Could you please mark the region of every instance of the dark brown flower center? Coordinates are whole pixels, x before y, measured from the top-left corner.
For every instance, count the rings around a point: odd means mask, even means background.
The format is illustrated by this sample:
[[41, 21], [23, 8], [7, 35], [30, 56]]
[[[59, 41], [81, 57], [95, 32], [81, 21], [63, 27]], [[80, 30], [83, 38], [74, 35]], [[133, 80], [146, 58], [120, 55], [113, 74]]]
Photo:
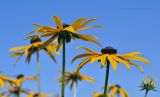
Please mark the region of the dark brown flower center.
[[36, 38], [32, 38], [30, 42], [31, 44], [37, 42], [41, 42], [41, 39], [37, 37]]
[[23, 74], [19, 74], [17, 77], [17, 79], [23, 78], [25, 76]]
[[119, 88], [121, 88], [120, 85], [116, 85], [118, 84], [114, 85]]
[[36, 95], [35, 93], [33, 97], [38, 97], [39, 95], [37, 92]]
[[109, 47], [106, 47], [103, 49], [101, 51], [102, 54], [116, 54], [117, 52], [117, 50], [112, 47], [108, 46]]
[[[71, 25], [67, 24], [64, 23], [63, 26], [63, 28], [69, 27]], [[59, 28], [58, 25], [57, 28]]]

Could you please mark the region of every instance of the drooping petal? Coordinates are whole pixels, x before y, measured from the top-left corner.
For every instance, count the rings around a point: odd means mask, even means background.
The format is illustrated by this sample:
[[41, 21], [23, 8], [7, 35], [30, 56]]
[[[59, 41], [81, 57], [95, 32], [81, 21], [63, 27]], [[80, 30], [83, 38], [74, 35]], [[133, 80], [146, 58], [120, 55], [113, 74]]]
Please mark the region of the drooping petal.
[[94, 63], [96, 61], [101, 60], [102, 56], [97, 56], [93, 57], [90, 61], [90, 63]]
[[29, 46], [18, 46], [20, 47], [15, 47], [10, 49], [9, 51], [12, 51], [23, 50], [27, 47]]
[[63, 24], [61, 20], [58, 16], [54, 16], [52, 17], [55, 22], [60, 30], [63, 30]]
[[105, 65], [107, 60], [109, 56], [107, 53], [106, 55], [102, 55], [101, 58], [100, 57], [102, 67], [104, 67], [104, 65]]
[[47, 53], [54, 62], [57, 63], [55, 58], [51, 51], [46, 48], [42, 49]]
[[144, 71], [142, 67], [136, 64], [131, 62], [130, 64], [136, 67], [143, 73]]
[[83, 53], [85, 54], [80, 54], [76, 56], [72, 59], [72, 63], [76, 60], [83, 57], [91, 56], [93, 54], [87, 53]]
[[147, 64], [150, 64], [150, 62], [145, 58], [139, 56], [131, 55], [122, 55], [122, 57], [132, 60], [135, 60], [143, 62]]
[[56, 34], [53, 36], [45, 42], [44, 42], [40, 48], [42, 49], [46, 47], [47, 45], [51, 43], [56, 39], [58, 34]]
[[94, 83], [95, 82], [94, 78], [88, 77], [90, 76], [83, 75], [81, 74], [80, 76], [81, 80], [85, 80], [89, 82]]
[[125, 55], [137, 55], [142, 53], [140, 52], [130, 52], [132, 53], [122, 54]]
[[113, 70], [115, 70], [116, 72], [117, 67], [117, 63], [112, 57], [112, 55], [110, 55], [109, 54], [108, 59], [113, 68]]
[[85, 59], [78, 65], [78, 67], [76, 69], [77, 73], [87, 62], [89, 62], [91, 58], [92, 58], [94, 57], [89, 57]]
[[124, 60], [120, 58], [115, 55], [112, 55], [112, 57], [114, 60], [123, 64], [129, 69], [130, 69], [130, 65], [128, 61], [126, 60]]
[[75, 49], [80, 49], [80, 48], [85, 50], [89, 53], [94, 54], [98, 54], [98, 53], [86, 47], [80, 46]]
[[96, 42], [97, 39], [92, 38], [94, 37], [90, 37], [90, 35], [78, 34], [77, 32], [78, 37], [82, 40], [94, 43], [100, 46], [102, 45], [97, 41]]

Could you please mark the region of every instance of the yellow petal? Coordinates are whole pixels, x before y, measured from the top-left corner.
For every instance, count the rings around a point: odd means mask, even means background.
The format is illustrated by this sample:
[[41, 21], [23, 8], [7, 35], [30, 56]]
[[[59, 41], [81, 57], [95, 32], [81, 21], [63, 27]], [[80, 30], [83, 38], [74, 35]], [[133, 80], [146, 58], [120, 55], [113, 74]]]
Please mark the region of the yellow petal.
[[86, 47], [80, 46], [78, 47], [75, 49], [80, 49], [80, 48], [85, 50], [92, 54], [99, 54], [94, 51]]
[[68, 32], [76, 33], [76, 32], [72, 26], [70, 26], [63, 29], [66, 31], [70, 31]]
[[63, 24], [61, 20], [58, 16], [54, 16], [52, 17], [55, 22], [60, 30], [63, 30]]
[[18, 46], [20, 47], [15, 47], [10, 49], [9, 51], [12, 51], [23, 50], [27, 47], [29, 46]]
[[78, 66], [76, 69], [77, 73], [87, 62], [89, 62], [92, 57], [87, 57], [89, 58], [84, 59]]
[[87, 53], [83, 53], [85, 54], [80, 54], [76, 56], [72, 59], [72, 63], [77, 59], [84, 57], [91, 56], [93, 54]]
[[84, 20], [87, 20], [84, 18], [80, 18], [78, 19], [71, 24], [71, 26], [75, 29], [77, 29]]
[[102, 45], [97, 41], [95, 40], [98, 40], [94, 38], [89, 35], [80, 34], [76, 33], [80, 39], [86, 41], [94, 43], [100, 46]]
[[122, 63], [129, 69], [130, 69], [130, 65], [128, 61], [126, 60], [124, 60], [120, 58], [115, 55], [112, 55], [112, 58], [116, 61]]
[[115, 70], [116, 72], [117, 67], [117, 63], [112, 57], [112, 55], [110, 55], [109, 54], [108, 59], [113, 68], [113, 70]]
[[136, 64], [131, 62], [130, 64], [136, 67], [143, 73], [144, 71], [142, 67]]
[[96, 18], [92, 18], [92, 19], [87, 20], [82, 23], [81, 26], [82, 27], [86, 26], [87, 24], [95, 20], [96, 20]]
[[84, 28], [76, 29], [79, 30], [87, 30], [91, 28], [102, 28], [104, 26], [100, 26], [94, 25], [96, 26], [92, 26]]
[[108, 58], [109, 57], [107, 53], [106, 55], [102, 55], [101, 58], [101, 64], [103, 68], [104, 66], [105, 65]]
[[131, 55], [122, 55], [122, 57], [132, 60], [135, 60], [143, 62], [147, 64], [150, 64], [150, 62], [145, 58], [139, 56]]
[[94, 79], [88, 76], [84, 75], [80, 75], [81, 79], [81, 80], [85, 80], [89, 82], [94, 83], [96, 81]]

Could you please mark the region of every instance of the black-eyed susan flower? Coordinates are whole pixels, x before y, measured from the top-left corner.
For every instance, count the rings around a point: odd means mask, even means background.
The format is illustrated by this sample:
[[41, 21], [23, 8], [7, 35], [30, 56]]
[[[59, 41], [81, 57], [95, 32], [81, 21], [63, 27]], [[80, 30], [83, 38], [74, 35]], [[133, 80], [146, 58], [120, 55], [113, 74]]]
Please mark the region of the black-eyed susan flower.
[[[94, 92], [93, 95], [93, 97], [104, 97], [104, 94], [102, 94], [98, 92]], [[116, 97], [110, 94], [107, 94], [106, 97]]]
[[73, 62], [77, 59], [84, 57], [87, 57], [78, 65], [77, 70], [81, 69], [86, 63], [90, 62], [91, 63], [95, 63], [93, 62], [99, 61], [101, 63], [101, 67], [104, 67], [107, 62], [111, 64], [114, 70], [118, 69], [117, 68], [118, 63], [121, 63], [124, 64], [129, 70], [131, 65], [135, 66], [143, 72], [143, 68], [136, 64], [131, 61], [133, 60], [140, 61], [146, 63], [146, 64], [150, 64], [150, 63], [147, 59], [137, 55], [142, 53], [138, 52], [133, 52], [125, 54], [118, 54], [116, 49], [115, 49], [111, 47], [107, 47], [103, 49], [102, 49], [100, 53], [98, 53], [88, 48], [84, 47], [78, 47], [78, 49], [81, 48], [87, 51], [87, 53], [81, 54], [78, 55], [73, 58], [72, 62]]
[[[87, 76], [83, 74], [81, 74], [78, 72], [66, 72], [65, 75], [65, 82], [66, 86], [70, 81], [71, 85], [70, 83], [70, 88], [71, 90], [74, 86], [74, 96], [72, 97], [76, 97], [76, 91], [78, 83], [78, 81], [87, 81], [92, 83], [96, 81], [91, 77]], [[62, 81], [59, 77], [58, 79], [58, 82], [61, 83], [62, 83]]]
[[26, 37], [26, 39], [34, 37], [33, 33], [40, 32], [39, 36], [41, 37], [45, 37], [52, 36], [49, 40], [45, 42], [45, 46], [52, 42], [53, 40], [57, 38], [59, 44], [62, 44], [64, 39], [67, 43], [71, 41], [73, 38], [73, 40], [78, 39], [91, 42], [98, 44], [99, 44], [96, 40], [98, 39], [95, 36], [83, 34], [79, 34], [78, 31], [82, 30], [86, 30], [90, 28], [95, 28], [100, 27], [102, 26], [98, 26], [94, 25], [96, 26], [85, 27], [87, 24], [97, 19], [95, 18], [93, 18], [88, 20], [84, 18], [80, 18], [75, 21], [71, 24], [67, 24], [63, 23], [61, 19], [57, 16], [54, 16], [52, 17], [55, 22], [57, 25], [57, 27], [49, 26], [42, 26], [38, 24], [33, 24], [39, 28], [35, 30], [30, 33], [29, 36]]
[[22, 97], [19, 95], [19, 91], [20, 92], [24, 94], [28, 94], [29, 92], [29, 90], [24, 88], [19, 89], [18, 87], [14, 87], [1, 93], [0, 94], [1, 95], [5, 97], [13, 97], [11, 96], [15, 97], [14, 96], [18, 97]]
[[[11, 48], [10, 51], [14, 51], [16, 52], [11, 55], [13, 57], [18, 57], [16, 63], [18, 61], [21, 56], [26, 55], [26, 60], [29, 64], [30, 62], [30, 61], [32, 54], [37, 53], [35, 52], [39, 52], [39, 50], [42, 50], [40, 49], [43, 43], [40, 38], [36, 37], [34, 38], [32, 38], [29, 45], [17, 47]], [[43, 48], [41, 49], [43, 50], [51, 57], [51, 60], [52, 58], [55, 63], [56, 61], [56, 60], [52, 53], [54, 53], [58, 54], [58, 51], [57, 53], [56, 49], [58, 45], [53, 43], [51, 44], [50, 44], [47, 46]]]
[[21, 56], [26, 55], [26, 60], [29, 64], [30, 62], [31, 57], [35, 52], [37, 55], [37, 64], [38, 78], [39, 78], [38, 82], [39, 94], [40, 92], [40, 86], [41, 88], [40, 83], [40, 63], [39, 56], [40, 58], [39, 52], [40, 50], [44, 50], [51, 58], [55, 63], [56, 61], [56, 60], [53, 54], [51, 53], [57, 53], [58, 55], [58, 51], [56, 51], [56, 48], [61, 46], [57, 45], [59, 44], [55, 44], [53, 43], [48, 45], [42, 48], [43, 41], [42, 43], [41, 39], [37, 36], [33, 38], [32, 38], [29, 45], [25, 46], [15, 47], [16, 48], [11, 48], [10, 51], [16, 51], [15, 53], [10, 56], [14, 57], [18, 57], [16, 63], [20, 58]]
[[120, 97], [121, 94], [121, 97], [129, 97], [129, 94], [127, 93], [128, 92], [123, 89], [118, 85], [109, 85], [108, 88], [108, 93], [116, 97], [116, 95], [119, 97]]
[[158, 91], [156, 90], [157, 80], [154, 80], [151, 76], [147, 76], [149, 77], [144, 78], [140, 86], [142, 92], [142, 90], [143, 90], [147, 91], [145, 92], [145, 96], [143, 97], [147, 97], [147, 95], [150, 90], [153, 91]]
[[4, 83], [8, 82], [9, 85], [13, 86], [13, 85], [17, 86], [20, 85], [16, 82], [17, 81], [13, 79], [4, 75], [0, 74], [0, 87], [5, 87], [6, 84]]
[[[109, 46], [110, 47], [107, 47], [103, 49], [102, 49], [100, 53], [98, 53], [88, 48], [84, 47], [79, 47], [77, 48], [81, 48], [87, 51], [87, 53], [80, 54], [74, 57], [72, 61], [73, 62], [77, 59], [84, 57], [87, 57], [78, 65], [77, 70], [78, 71], [87, 63], [89, 63], [87, 62], [93, 63], [97, 61], [101, 63], [101, 67], [107, 66], [106, 67], [107, 67], [106, 74], [105, 82], [104, 95], [105, 95], [107, 91], [108, 81], [109, 75], [109, 71], [110, 63], [115, 71], [117, 68], [118, 63], [120, 63], [124, 64], [129, 70], [131, 65], [135, 66], [141, 70], [143, 73], [143, 71], [142, 67], [138, 65], [131, 61], [134, 60], [143, 62], [147, 64], [151, 64], [150, 63], [147, 59], [137, 55], [142, 53], [138, 52], [133, 52], [125, 54], [118, 54], [116, 49], [113, 48]], [[107, 62], [107, 65], [106, 64]]]
[[[62, 97], [64, 97], [65, 85], [65, 80], [64, 82], [65, 78], [65, 43], [69, 43], [71, 40], [75, 40], [78, 39], [90, 42], [95, 43], [99, 45], [100, 45], [98, 41], [97, 43], [97, 38], [95, 36], [84, 34], [79, 34], [78, 31], [82, 30], [86, 30], [90, 28], [95, 28], [100, 27], [102, 26], [95, 26], [85, 27], [87, 24], [97, 19], [95, 19], [95, 18], [87, 20], [88, 19], [82, 18], [78, 19], [71, 24], [67, 24], [63, 23], [61, 19], [57, 16], [53, 16], [53, 19], [57, 25], [57, 27], [49, 26], [42, 26], [38, 24], [33, 24], [36, 26], [38, 26], [38, 29], [35, 30], [29, 34], [26, 38], [26, 39], [30, 38], [34, 38], [32, 37], [37, 36], [37, 34], [33, 34], [33, 33], [40, 32], [39, 37], [46, 37], [50, 36], [52, 37], [48, 39], [42, 46], [42, 48], [46, 46], [52, 42], [53, 40], [57, 39], [58, 42], [61, 47], [62, 44], [63, 51], [62, 62], [63, 60], [62, 65], [62, 93]], [[57, 47], [57, 51], [59, 48], [60, 47]]]

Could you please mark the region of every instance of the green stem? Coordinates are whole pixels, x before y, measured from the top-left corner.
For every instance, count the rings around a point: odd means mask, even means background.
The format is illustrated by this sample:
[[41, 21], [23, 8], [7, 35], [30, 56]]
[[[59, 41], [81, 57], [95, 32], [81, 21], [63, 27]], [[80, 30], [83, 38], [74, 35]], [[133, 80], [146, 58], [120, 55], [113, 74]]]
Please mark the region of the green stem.
[[147, 97], [147, 95], [149, 91], [148, 88], [145, 93], [145, 96], [143, 97]]
[[21, 97], [21, 86], [19, 86], [18, 89], [18, 97]]
[[41, 92], [41, 85], [40, 72], [41, 71], [40, 66], [40, 56], [38, 50], [37, 52], [37, 70], [38, 74], [37, 72], [38, 80], [38, 94], [42, 93]]
[[107, 97], [107, 90], [108, 86], [109, 74], [110, 63], [108, 61], [107, 63], [107, 67], [106, 65], [107, 69], [106, 67], [106, 73], [105, 84], [103, 97]]
[[62, 46], [63, 50], [63, 54], [62, 59], [63, 60], [62, 67], [62, 86], [61, 97], [64, 97], [65, 93], [65, 39], [63, 39], [63, 48]]

